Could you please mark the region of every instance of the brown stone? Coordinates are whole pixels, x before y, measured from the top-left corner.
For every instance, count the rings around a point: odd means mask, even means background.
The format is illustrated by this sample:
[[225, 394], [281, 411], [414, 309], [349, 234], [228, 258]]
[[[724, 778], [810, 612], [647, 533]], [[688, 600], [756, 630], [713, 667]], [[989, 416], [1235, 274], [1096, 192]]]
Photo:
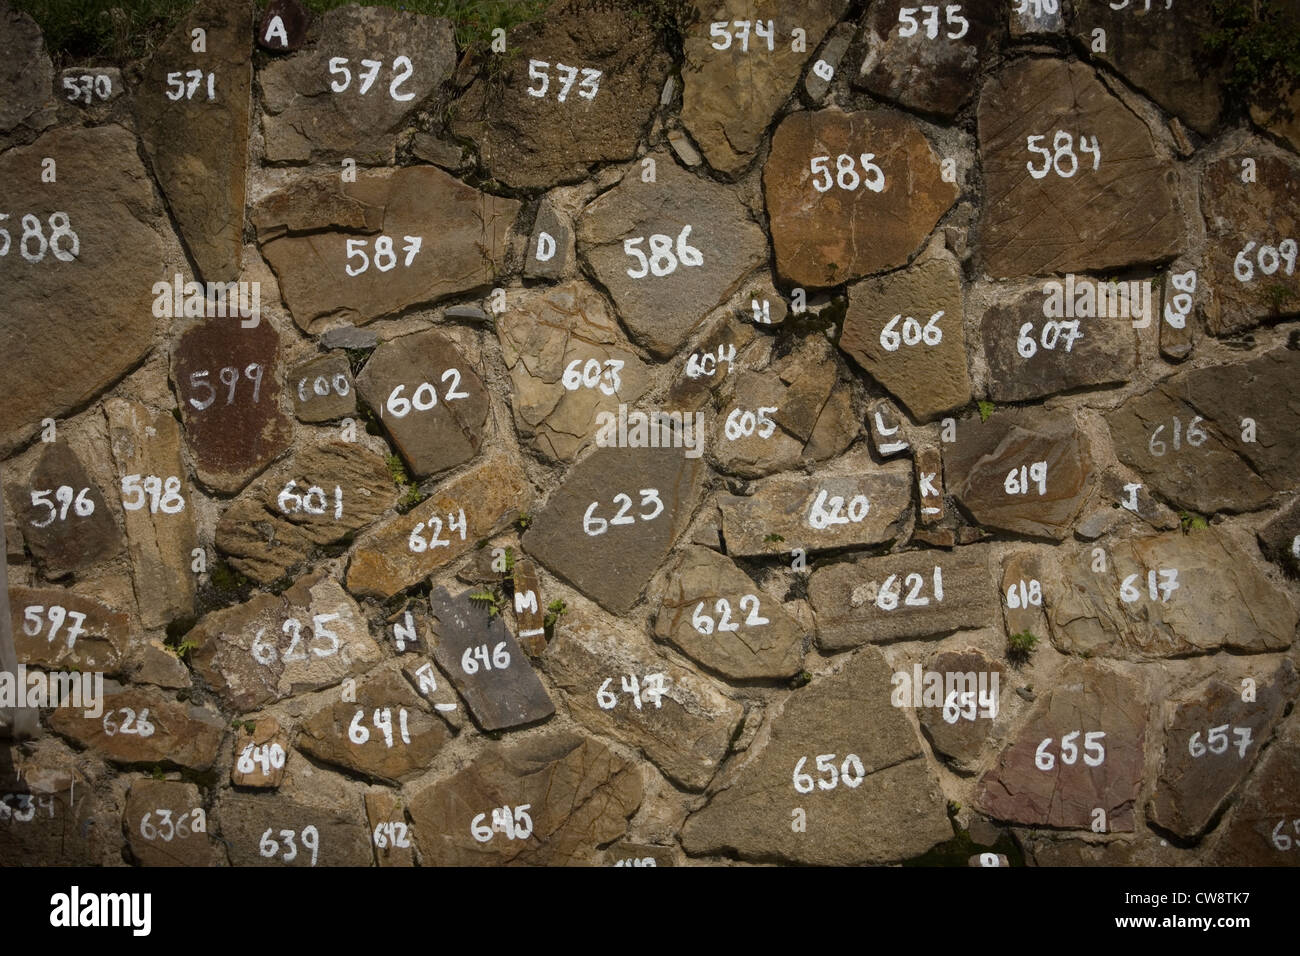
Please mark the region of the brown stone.
[[900, 19], [900, 8], [906, 7], [908, 0], [887, 0], [872, 4], [864, 20], [866, 55], [853, 85], [917, 111], [952, 117], [972, 94], [979, 70], [995, 53], [1002, 36], [1006, 5], [998, 0], [968, 0], [959, 6], [925, 7], [907, 9], [911, 21]]
[[[1034, 826], [1087, 829], [1100, 820], [1093, 811], [1104, 811], [1104, 832], [1133, 832], [1134, 806], [1142, 779], [1146, 705], [1140, 687], [1126, 677], [1094, 665], [1071, 664], [1051, 690], [1036, 702], [1016, 740], [1001, 755], [996, 766], [982, 777], [976, 796], [976, 808], [995, 819]], [[1105, 735], [1088, 739], [1087, 734]]]
[[[981, 336], [989, 373], [989, 398], [997, 402], [1019, 402], [1037, 399], [1074, 389], [1127, 383], [1135, 374], [1138, 362], [1138, 334], [1133, 328], [1133, 320], [1126, 317], [1047, 318], [1046, 313], [1048, 296], [1037, 288], [1013, 299], [1003, 299], [986, 311], [981, 322]], [[1078, 290], [1087, 283], [1098, 291], [1109, 288], [1100, 282], [1081, 278], [1075, 280], [1072, 289]]]
[[49, 738], [22, 745], [35, 752], [22, 760], [17, 744], [0, 751], [0, 858], [10, 865], [98, 865], [121, 861], [120, 807], [114, 800], [96, 792], [76, 766], [75, 755], [57, 738]]
[[125, 687], [106, 680], [104, 684], [102, 716], [86, 717], [81, 709], [55, 709], [48, 721], [51, 729], [119, 764], [159, 764], [204, 772], [212, 765], [225, 733], [226, 722], [216, 711], [173, 699], [154, 687]]
[[1185, 839], [1197, 838], [1208, 826], [1223, 804], [1245, 778], [1261, 747], [1268, 741], [1283, 711], [1300, 689], [1300, 678], [1292, 661], [1284, 658], [1265, 683], [1262, 673], [1254, 701], [1244, 702], [1242, 688], [1214, 679], [1183, 700], [1165, 703], [1165, 732], [1164, 755], [1150, 810], [1152, 821]]
[[318, 759], [382, 781], [394, 783], [407, 779], [424, 770], [451, 736], [445, 724], [431, 713], [400, 673], [389, 670], [357, 684], [354, 701], [330, 700], [306, 716], [299, 728], [297, 747]]
[[733, 371], [737, 354], [756, 337], [752, 327], [727, 316], [718, 316], [707, 321], [701, 326], [702, 332], [688, 356], [684, 365], [674, 378], [665, 401], [667, 409], [695, 410], [702, 407]]
[[[582, 180], [594, 164], [632, 160], [671, 64], [661, 35], [641, 10], [624, 1], [604, 6], [585, 5], [579, 0], [566, 0], [548, 7], [544, 18], [512, 28], [507, 35], [508, 49], [526, 51], [494, 78], [489, 66], [457, 101], [451, 128], [453, 135], [475, 142], [491, 175], [511, 187], [533, 189]], [[597, 83], [584, 85], [592, 74], [580, 72], [566, 84], [561, 64], [577, 69], [601, 71]], [[544, 83], [529, 72], [547, 76]]]
[[291, 422], [280, 408], [279, 334], [265, 321], [253, 328], [241, 328], [239, 321], [229, 318], [209, 318], [191, 326], [175, 340], [171, 358], [171, 377], [178, 394], [186, 441], [192, 455], [198, 480], [216, 491], [235, 494], [287, 448], [291, 438]]
[[229, 709], [241, 714], [292, 694], [332, 686], [348, 675], [360, 672], [379, 658], [381, 652], [370, 637], [363, 613], [334, 579], [317, 574], [300, 580], [280, 596], [260, 592], [245, 604], [214, 611], [205, 616], [186, 638], [197, 645], [191, 657], [194, 668]]
[[1076, 14], [1073, 31], [1082, 43], [1090, 44], [1094, 30], [1105, 30], [1106, 49], [1096, 56], [1113, 66], [1119, 74], [1168, 112], [1175, 113], [1196, 131], [1207, 137], [1217, 134], [1224, 100], [1222, 88], [1229, 69], [1206, 54], [1203, 37], [1217, 29], [1210, 4], [1129, 4], [1117, 6], [1112, 0], [1074, 0]]
[[1278, 733], [1277, 738], [1263, 755], [1221, 830], [1221, 835], [1210, 858], [1214, 864], [1229, 866], [1300, 866], [1300, 816], [1296, 809], [1296, 793], [1300, 791], [1300, 723], [1293, 715]]
[[[768, 245], [761, 229], [753, 221], [749, 210], [730, 189], [681, 169], [665, 155], [659, 154], [655, 182], [643, 182], [638, 165], [630, 168], [619, 184], [586, 206], [577, 222], [577, 252], [584, 265], [610, 295], [633, 340], [662, 360], [676, 352], [703, 318], [739, 290], [745, 277], [766, 261]], [[666, 237], [665, 253], [643, 264], [625, 249], [625, 241], [644, 239], [638, 247], [647, 258], [656, 251], [650, 244], [654, 236]], [[696, 250], [694, 258], [684, 247]], [[647, 273], [638, 278], [628, 273]]]
[[75, 668], [87, 672], [117, 673], [120, 669], [129, 643], [129, 620], [126, 613], [116, 610], [95, 599], [57, 588], [33, 588], [10, 586], [9, 595], [13, 638], [18, 662], [55, 670]]
[[417, 479], [448, 470], [475, 457], [482, 443], [489, 405], [487, 392], [477, 372], [451, 340], [434, 329], [386, 342], [375, 350], [356, 380], [361, 397], [375, 410], [384, 429]]
[[[996, 277], [1104, 270], [1172, 258], [1184, 248], [1187, 239], [1173, 197], [1174, 171], [1156, 151], [1150, 131], [1140, 119], [1104, 87], [1093, 70], [1083, 63], [1035, 57], [1013, 60], [983, 84], [978, 111], [980, 153], [985, 179], [985, 217], [980, 228], [980, 260], [987, 271]], [[1026, 168], [1041, 169], [1042, 154], [1026, 150], [1029, 136], [1046, 136], [1038, 145], [1055, 151], [1057, 130], [1072, 136], [1078, 169], [1068, 178], [1052, 169], [1037, 179]], [[1102, 159], [1094, 170], [1095, 154], [1078, 150], [1081, 135], [1098, 142]], [[1063, 151], [1060, 167], [1071, 169]]]
[[[999, 410], [985, 423], [968, 417], [959, 421], [957, 441], [947, 446], [944, 455], [945, 487], [982, 526], [1037, 537], [1064, 539], [1092, 488], [1092, 460], [1087, 439], [1068, 412], [1046, 412], [1035, 414], [1028, 410]], [[1041, 462], [1046, 462], [1046, 481], [1030, 478], [1026, 470]], [[1014, 469], [1015, 480], [1007, 481]]]
[[857, 284], [849, 290], [849, 308], [838, 345], [898, 399], [914, 419], [922, 423], [970, 403], [971, 386], [966, 364], [961, 273], [957, 260], [937, 240], [911, 268]]
[[[1184, 534], [1178, 531], [1151, 537], [1132, 537], [1112, 545], [1105, 573], [1095, 572], [1090, 548], [1044, 574], [1044, 599], [1055, 645], [1064, 653], [1099, 655], [1142, 660], [1212, 653], [1225, 649], [1241, 653], [1280, 651], [1292, 645], [1298, 617], [1286, 593], [1268, 579], [1262, 569], [1215, 527]], [[1153, 577], [1156, 597], [1150, 597]]]
[[546, 602], [543, 598], [538, 570], [534, 562], [526, 558], [515, 559], [512, 571], [512, 585], [515, 596], [514, 606], [519, 644], [528, 655], [535, 658], [541, 655], [547, 646], [544, 623]]
[[[152, 313], [151, 279], [161, 279], [162, 243], [153, 227], [162, 213], [149, 178], [136, 153], [136, 138], [118, 125], [52, 130], [29, 147], [11, 149], [0, 156], [0, 181], [6, 182], [6, 227], [12, 242], [8, 255], [0, 259], [0, 285], [7, 289], [5, 314], [0, 319], [0, 379], [7, 383], [0, 401], [0, 453], [7, 454], [46, 417], [58, 417], [83, 406], [114, 383], [152, 348], [156, 323]], [[60, 233], [57, 249], [47, 249], [43, 258], [32, 264], [22, 257], [22, 216], [34, 216], [47, 242], [55, 228], [48, 221], [54, 210], [67, 212], [70, 230], [77, 235], [75, 258], [71, 238]], [[55, 159], [58, 177], [55, 183], [41, 182], [43, 159]], [[28, 249], [34, 253], [41, 243], [28, 239]], [[39, 316], [39, 334], [30, 325]]]
[[[1300, 274], [1281, 257], [1281, 244], [1288, 240], [1293, 247], [1300, 239], [1300, 164], [1293, 158], [1254, 150], [1236, 152], [1208, 165], [1202, 175], [1200, 197], [1205, 220], [1207, 266], [1197, 277], [1207, 288], [1206, 331], [1215, 336], [1232, 335], [1259, 325], [1261, 321], [1300, 313]], [[1247, 177], [1247, 166], [1253, 166], [1254, 177]]]
[[[357, 326], [417, 306], [489, 287], [503, 266], [506, 242], [521, 204], [479, 192], [433, 166], [415, 166], [358, 173], [356, 182], [340, 184], [337, 189], [315, 180], [298, 181], [281, 191], [300, 195], [266, 197], [266, 235], [259, 223], [259, 243], [280, 284], [282, 297], [299, 328], [314, 334], [341, 317]], [[392, 265], [380, 269], [380, 257], [387, 261], [380, 238], [391, 240]], [[313, 202], [322, 194], [330, 200], [318, 208]], [[290, 234], [276, 237], [280, 229], [290, 229]]]
[[436, 621], [432, 652], [435, 661], [455, 686], [479, 725], [486, 731], [496, 731], [536, 722], [554, 715], [554, 706], [527, 658], [507, 628], [501, 616], [474, 604], [467, 591], [453, 597], [445, 588], [437, 587], [430, 593], [430, 604]]
[[338, 775], [312, 767], [301, 761], [280, 792], [252, 794], [224, 789], [218, 798], [214, 815], [233, 866], [291, 866], [295, 867], [370, 866], [374, 863], [362, 797], [355, 785], [345, 783]]
[[487, 458], [457, 478], [437, 487], [431, 496], [405, 515], [395, 515], [358, 542], [347, 570], [346, 585], [354, 595], [386, 599], [413, 585], [462, 555], [480, 540], [497, 534], [531, 506], [533, 490], [516, 460], [501, 453]]
[[24, 12], [13, 10], [7, 4], [0, 11], [0, 80], [0, 131], [6, 132], [20, 125], [31, 125], [39, 130], [53, 122], [52, 93], [53, 67], [49, 56], [45, 51], [41, 31], [33, 19]]
[[[942, 683], [941, 703], [936, 707], [925, 693], [929, 688], [923, 687], [921, 697], [923, 705], [915, 711], [922, 730], [936, 752], [945, 756], [959, 769], [969, 772], [976, 770], [983, 747], [993, 735], [994, 723], [999, 715], [1002, 678], [1005, 673], [1003, 666], [976, 649], [966, 649], [960, 652], [946, 651], [932, 657], [925, 665], [924, 675], [936, 674]], [[912, 695], [903, 694], [903, 685], [896, 684], [896, 690], [908, 705], [914, 704], [916, 691], [911, 687]]]
[[1261, 549], [1268, 558], [1282, 567], [1293, 577], [1300, 576], [1300, 499], [1293, 499], [1289, 504], [1269, 520], [1257, 533]]
[[[940, 159], [913, 119], [891, 110], [875, 110], [850, 113], [830, 109], [813, 112], [797, 112], [784, 119], [773, 136], [772, 149], [763, 174], [764, 193], [778, 273], [789, 282], [798, 286], [829, 287], [906, 264], [921, 248], [926, 237], [958, 196], [957, 187], [940, 179]], [[862, 182], [854, 190], [841, 189], [835, 180], [839, 155], [853, 157], [855, 175], [873, 183], [883, 175], [884, 184], [879, 193]], [[826, 178], [811, 171], [812, 159], [829, 155], [830, 186], [823, 192], [817, 188]], [[870, 153], [879, 172], [862, 170], [859, 156]]]
[[[704, 469], [699, 458], [685, 457], [686, 449], [669, 447], [649, 448], [602, 447], [574, 466], [540, 511], [535, 514], [521, 542], [525, 552], [611, 612], [622, 614], [635, 604], [649, 580], [690, 521], [699, 499]], [[620, 523], [607, 523], [622, 515]]]
[[667, 659], [635, 628], [622, 626], [601, 616], [576, 612], [565, 615], [563, 631], [543, 658], [547, 673], [563, 692], [571, 714], [593, 732], [609, 736], [641, 751], [673, 781], [690, 790], [704, 790], [723, 758], [743, 716], [743, 707], [722, 694], [715, 683]]
[[359, 443], [335, 441], [305, 447], [288, 468], [279, 469], [250, 486], [222, 515], [215, 532], [215, 546], [230, 557], [231, 566], [261, 584], [271, 584], [307, 562], [321, 549], [346, 541], [388, 511], [396, 502], [399, 494], [383, 458]]
[[721, 495], [718, 500], [727, 552], [732, 555], [751, 556], [789, 553], [794, 547], [811, 551], [886, 543], [899, 537], [910, 513], [912, 474], [910, 466], [901, 462], [876, 465], [863, 447], [811, 475], [779, 475], [753, 482], [749, 496]]
[[[184, 484], [187, 474], [182, 461], [180, 427], [171, 413], [152, 410], [137, 402], [112, 397], [103, 404], [116, 471], [121, 477], [140, 476], [141, 486], [152, 479], [163, 483], [156, 502], [148, 491], [138, 500], [132, 491], [123, 491], [123, 513], [137, 605], [145, 628], [162, 628], [175, 619], [193, 614], [196, 590], [192, 551], [199, 546], [194, 517], [193, 500]], [[179, 485], [180, 507], [174, 495], [167, 495], [167, 484], [173, 482]], [[127, 510], [127, 501], [140, 506]]]
[[290, 751], [288, 734], [273, 716], [262, 716], [253, 721], [242, 722], [236, 729], [236, 738], [233, 750], [235, 758], [231, 768], [230, 781], [237, 786], [260, 789], [277, 789], [283, 781]]
[[[682, 846], [689, 855], [733, 853], [742, 859], [826, 865], [894, 862], [919, 855], [953, 834], [937, 779], [925, 761], [917, 734], [901, 710], [890, 705], [890, 669], [878, 650], [869, 647], [853, 657], [838, 673], [821, 677], [789, 695], [772, 722], [769, 742], [688, 819], [682, 831]], [[804, 810], [807, 831], [794, 831], [792, 809]], [[818, 755], [827, 756], [826, 768], [818, 767]]]
[[224, 854], [207, 833], [206, 813], [198, 787], [191, 783], [137, 779], [131, 783], [122, 818], [122, 829], [133, 856], [142, 866], [216, 866], [225, 864]]
[[[57, 578], [115, 556], [123, 547], [122, 535], [109, 512], [104, 494], [91, 478], [75, 452], [62, 440], [43, 446], [37, 463], [25, 485], [11, 484], [8, 491], [9, 507], [19, 521], [26, 544], [47, 578]], [[81, 513], [88, 507], [93, 509], [87, 514]]]
[[496, 330], [513, 388], [511, 404], [517, 428], [537, 450], [555, 461], [570, 461], [595, 438], [601, 412], [617, 414], [619, 404], [633, 404], [645, 391], [649, 383], [647, 367], [631, 349], [604, 301], [588, 284], [576, 281], [522, 292], [515, 297], [513, 306], [496, 321]]
[[[562, 732], [524, 738], [511, 745], [484, 750], [464, 768], [414, 793], [409, 805], [423, 862], [430, 865], [565, 865], [585, 860], [596, 848], [622, 836], [642, 800], [641, 770], [595, 739]], [[490, 833], [482, 842], [473, 831], [474, 825]], [[506, 808], [495, 820], [493, 812]]]
[[298, 365], [289, 372], [289, 385], [295, 401], [295, 412], [299, 420], [308, 423], [328, 422], [356, 414], [356, 395], [347, 353], [336, 351]]
[[932, 637], [985, 623], [995, 615], [997, 598], [990, 579], [988, 552], [980, 546], [960, 548], [949, 554], [925, 550], [862, 558], [818, 568], [809, 579], [809, 599], [816, 614], [818, 647], [828, 651], [840, 651], [863, 644]]
[[[250, 0], [203, 0], [170, 32], [145, 63], [138, 90], [132, 101], [141, 141], [199, 276], [205, 281], [228, 282], [239, 278], [241, 263], [252, 80], [250, 29], [254, 12]], [[205, 30], [206, 52], [192, 53], [192, 30]]]
[[367, 817], [375, 850], [375, 858], [377, 866], [410, 867], [416, 864], [413, 835], [405, 817], [401, 799], [390, 791], [375, 789], [366, 792], [364, 797]]
[[727, 557], [697, 545], [684, 552], [658, 599], [655, 613], [654, 632], [658, 639], [668, 641], [705, 667], [732, 679], [787, 678], [801, 671], [803, 664], [803, 628], [784, 611], [777, 599], [764, 591]]
[[[1300, 446], [1289, 438], [1300, 431], [1300, 399], [1292, 387], [1300, 361], [1300, 353], [1280, 347], [1240, 365], [1216, 365], [1177, 373], [1146, 393], [1133, 396], [1106, 417], [1118, 459], [1136, 470], [1151, 490], [1176, 507], [1206, 514], [1218, 511], [1246, 511], [1260, 508], [1278, 491], [1294, 487], [1294, 476], [1300, 468]], [[1255, 421], [1256, 442], [1242, 441], [1246, 418]]]
[[[456, 53], [450, 21], [387, 8], [350, 5], [326, 11], [319, 18], [319, 39], [295, 55], [275, 59], [259, 71], [266, 157], [269, 162], [305, 163], [351, 158], [361, 164], [393, 163], [398, 134], [412, 114], [422, 106], [437, 111], [444, 103], [439, 90], [454, 70]], [[372, 69], [366, 60], [381, 63], [370, 84], [363, 79]], [[347, 84], [342, 70], [329, 71], [335, 58], [343, 58]]]
[[[701, 6], [700, 15], [684, 34], [682, 121], [713, 169], [735, 176], [753, 160], [777, 110], [791, 96], [806, 63], [817, 49], [828, 29], [842, 17], [848, 5], [844, 0], [814, 0], [794, 10], [776, 0], [726, 0]], [[805, 33], [806, 44], [801, 51], [792, 50], [792, 30], [797, 27]], [[760, 37], [749, 29], [763, 23], [770, 36]], [[726, 40], [712, 28], [718, 21], [726, 26]]]

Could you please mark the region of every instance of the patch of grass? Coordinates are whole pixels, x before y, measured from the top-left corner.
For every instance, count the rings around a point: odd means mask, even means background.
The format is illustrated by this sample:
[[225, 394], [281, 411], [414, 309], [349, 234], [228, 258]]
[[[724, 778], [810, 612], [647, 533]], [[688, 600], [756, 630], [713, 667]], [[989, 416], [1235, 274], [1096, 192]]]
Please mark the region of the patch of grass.
[[567, 612], [567, 603], [561, 599], [556, 599], [548, 604], [543, 622], [546, 640], [549, 641], [553, 640], [555, 626], [561, 616]]
[[356, 348], [344, 350], [348, 360], [351, 372], [354, 376], [360, 373], [361, 370], [373, 350], [367, 349]]
[[516, 26], [538, 19], [548, 7], [550, 0], [401, 0], [397, 2], [385, 2], [381, 0], [303, 0], [304, 6], [318, 13], [357, 1], [363, 6], [388, 6], [401, 10], [425, 15], [446, 17], [452, 21], [458, 48], [471, 53], [483, 52], [489, 49], [493, 30], [499, 27], [508, 30]]
[[252, 584], [248, 579], [223, 560], [214, 564], [210, 573], [210, 583], [219, 592], [231, 592], [240, 591]]
[[764, 537], [764, 543], [771, 543], [784, 542], [785, 540], [783, 536], [777, 533], [770, 533]]
[[991, 416], [995, 408], [994, 403], [983, 400], [977, 402], [978, 413], [980, 417], [981, 423], [986, 423]]
[[1039, 640], [1035, 635], [1027, 630], [1012, 635], [1008, 638], [1006, 654], [1009, 659], [1017, 663], [1024, 663], [1029, 660]]
[[157, 781], [161, 781], [165, 780], [165, 775], [160, 765], [154, 765], [150, 775], [153, 780]]
[[1295, 85], [1300, 78], [1300, 17], [1292, 0], [1212, 0], [1210, 10], [1213, 27], [1201, 35], [1201, 43], [1207, 53], [1228, 66], [1226, 84], [1232, 99], [1251, 99], [1276, 104], [1277, 94]]
[[504, 599], [498, 588], [485, 588], [479, 591], [470, 593], [469, 598], [472, 602], [482, 605], [488, 610], [490, 619], [503, 612], [505, 605]]
[[1288, 286], [1280, 283], [1275, 283], [1263, 288], [1263, 294], [1269, 305], [1273, 314], [1278, 314], [1282, 312], [1284, 307], [1294, 294]]
[[14, 0], [11, 6], [31, 16], [40, 27], [56, 69], [75, 63], [98, 64], [110, 63], [120, 66], [147, 56], [194, 5], [194, 0], [133, 0], [127, 4], [120, 0]]
[[1200, 530], [1208, 528], [1208, 522], [1206, 518], [1193, 512], [1185, 511], [1179, 511], [1180, 525], [1183, 533], [1187, 534], [1194, 530]]
[[533, 519], [532, 515], [528, 512], [522, 512], [516, 520], [515, 524], [519, 531], [524, 531], [529, 527]]
[[791, 689], [798, 689], [810, 683], [812, 679], [811, 673], [807, 671], [802, 671], [790, 680], [789, 685]]

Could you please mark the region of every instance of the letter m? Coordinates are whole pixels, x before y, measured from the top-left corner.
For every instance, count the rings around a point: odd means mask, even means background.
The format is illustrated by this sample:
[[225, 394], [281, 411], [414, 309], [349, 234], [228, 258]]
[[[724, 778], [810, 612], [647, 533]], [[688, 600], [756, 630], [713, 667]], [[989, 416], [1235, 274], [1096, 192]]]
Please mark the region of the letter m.
[[532, 589], [522, 592], [516, 592], [514, 596], [514, 601], [516, 614], [520, 614], [526, 611], [534, 613], [538, 613], [538, 604], [536, 596]]

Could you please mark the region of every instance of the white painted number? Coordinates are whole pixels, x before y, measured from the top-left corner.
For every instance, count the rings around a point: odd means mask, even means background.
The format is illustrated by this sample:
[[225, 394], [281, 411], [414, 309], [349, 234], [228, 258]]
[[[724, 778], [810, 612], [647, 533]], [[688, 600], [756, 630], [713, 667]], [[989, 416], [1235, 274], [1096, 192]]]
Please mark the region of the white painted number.
[[[833, 762], [837, 754], [822, 754], [815, 757], [816, 767], [819, 773], [825, 774], [829, 773], [829, 777], [822, 777], [815, 780], [815, 788], [823, 790], [833, 790], [841, 783], [851, 789], [858, 787], [865, 777], [865, 768], [860, 758], [855, 754], [847, 755], [837, 771]], [[801, 771], [808, 757], [801, 757], [796, 764], [792, 776], [792, 780], [795, 790], [803, 795], [814, 791], [814, 779], [811, 774]]]
[[[308, 825], [298, 834], [288, 829], [281, 829], [278, 834], [285, 845], [282, 861], [287, 863], [297, 858], [298, 849], [294, 838], [300, 839], [303, 849], [311, 851], [311, 866], [316, 866], [319, 846], [319, 834], [315, 825]], [[274, 858], [280, 851], [280, 844], [271, 837], [274, 828], [268, 828], [263, 834], [259, 843], [259, 854], [265, 858]]]
[[[873, 163], [875, 153], [862, 153], [858, 160], [862, 168], [862, 174], [858, 173], [853, 156], [846, 154], [840, 154], [835, 158], [836, 170], [833, 178], [830, 168], [831, 157], [827, 155], [813, 157], [810, 161], [810, 169], [814, 178], [811, 185], [819, 192], [828, 192], [834, 184], [845, 191], [854, 191], [860, 186], [864, 186], [869, 190], [879, 193], [885, 188], [886, 180], [882, 169]], [[820, 182], [816, 176], [825, 177]]]
[[[31, 520], [32, 527], [43, 528], [49, 526], [57, 517], [60, 522], [67, 519], [70, 507], [75, 516], [86, 517], [94, 513], [95, 505], [93, 499], [86, 497], [91, 489], [83, 488], [78, 491], [69, 486], [64, 485], [52, 490], [30, 490], [32, 508], [45, 507], [50, 511], [44, 521]], [[49, 499], [52, 494], [55, 500]], [[60, 507], [56, 507], [56, 500]]]
[[1248, 255], [1256, 249], [1256, 241], [1249, 241], [1243, 249], [1236, 255], [1233, 268], [1234, 275], [1242, 284], [1254, 279], [1256, 263], [1261, 274], [1268, 276], [1277, 273], [1281, 267], [1286, 276], [1294, 275], [1297, 257], [1297, 243], [1295, 239], [1288, 238], [1281, 241], [1276, 247], [1268, 245], [1259, 246], [1253, 263]]
[[[19, 244], [19, 252], [24, 260], [33, 264], [42, 261], [48, 251], [60, 262], [71, 262], [79, 255], [79, 236], [70, 228], [70, 220], [67, 212], [53, 212], [47, 219], [51, 232], [48, 240], [44, 234], [40, 221], [34, 214], [25, 214], [21, 217], [22, 231]], [[0, 224], [0, 258], [7, 256], [11, 247], [11, 237], [8, 231]], [[66, 237], [70, 240], [70, 248], [60, 248], [60, 240]], [[0, 213], [0, 223], [8, 219], [10, 214]], [[30, 248], [31, 240], [36, 240], [35, 252]]]
[[[593, 515], [600, 502], [591, 502], [583, 517], [583, 530], [589, 536], [595, 536], [605, 533], [610, 525], [631, 525], [636, 520], [629, 513], [632, 507], [632, 498], [626, 494], [621, 493], [613, 497], [613, 503], [621, 505], [619, 511], [609, 520]], [[640, 489], [642, 508], [654, 505], [649, 514], [643, 513], [637, 516], [644, 521], [652, 520], [660, 515], [665, 509], [657, 489]]]
[[[1042, 168], [1035, 168], [1032, 160], [1027, 162], [1026, 166], [1031, 176], [1036, 179], [1044, 179], [1053, 169], [1061, 178], [1072, 178], [1079, 169], [1079, 159], [1074, 150], [1074, 136], [1064, 130], [1057, 130], [1053, 136], [1052, 151], [1043, 146], [1035, 145], [1035, 141], [1046, 140], [1047, 133], [1027, 136], [1027, 150], [1042, 155], [1043, 163]], [[1093, 136], [1090, 143], [1087, 136], [1080, 134], [1078, 144], [1079, 152], [1093, 155], [1093, 171], [1098, 170], [1101, 159], [1101, 152], [1097, 138]], [[1063, 164], [1063, 160], [1068, 160], [1068, 164]]]
[[87, 616], [83, 613], [69, 610], [57, 605], [47, 607], [39, 605], [24, 606], [22, 631], [29, 636], [38, 636], [45, 625], [42, 615], [48, 620], [49, 626], [46, 643], [53, 643], [61, 626], [67, 621], [72, 622], [66, 633], [66, 646], [70, 650], [74, 647], [76, 638], [86, 631], [82, 628]]
[[[1088, 732], [1084, 734], [1083, 761], [1088, 766], [1095, 767], [1101, 765], [1105, 758], [1105, 751], [1101, 741], [1106, 736], [1105, 732]], [[1082, 731], [1074, 731], [1062, 737], [1060, 741], [1061, 764], [1072, 765], [1076, 763], [1079, 757], [1079, 749], [1076, 741]], [[1054, 738], [1044, 738], [1037, 749], [1035, 755], [1035, 764], [1038, 769], [1045, 771], [1051, 771], [1056, 765], [1056, 756], [1049, 748]]]
[[149, 513], [175, 514], [184, 510], [185, 501], [180, 492], [181, 484], [179, 476], [170, 476], [164, 480], [156, 475], [143, 476], [135, 474], [123, 477], [121, 484], [123, 509], [127, 511], [142, 510], [148, 504]]
[[650, 275], [663, 277], [673, 273], [679, 265], [693, 267], [703, 265], [704, 260], [702, 252], [686, 243], [693, 226], [685, 225], [677, 236], [675, 255], [671, 236], [655, 234], [648, 236], [649, 259], [638, 245], [647, 240], [643, 237], [628, 238], [624, 242], [625, 254], [640, 262], [640, 271], [627, 269], [628, 277], [640, 279]]
[[[901, 313], [894, 316], [883, 328], [880, 335], [880, 344], [887, 351], [897, 351], [902, 344], [911, 347], [922, 344], [933, 347], [941, 343], [943, 336], [937, 322], [945, 314], [942, 310], [933, 314], [923, 327], [917, 319], [910, 316], [904, 318]], [[903, 324], [900, 332], [897, 328], [900, 318]]]

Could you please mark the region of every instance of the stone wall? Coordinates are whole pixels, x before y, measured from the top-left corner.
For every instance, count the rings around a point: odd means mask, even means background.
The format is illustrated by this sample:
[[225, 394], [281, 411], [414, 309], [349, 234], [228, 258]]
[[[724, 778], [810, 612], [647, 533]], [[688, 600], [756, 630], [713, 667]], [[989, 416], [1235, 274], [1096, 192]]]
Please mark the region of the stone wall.
[[465, 51], [447, 20], [372, 6], [307, 15], [294, 1], [201, 0], [142, 63], [54, 67], [35, 22], [0, 3], [0, 289], [0, 448], [13, 642], [32, 671], [105, 676], [102, 714], [46, 708], [33, 741], [5, 743], [0, 770], [0, 861], [10, 864], [279, 865], [902, 863], [1294, 865], [1300, 859], [1297, 604], [1300, 166], [1295, 118], [1238, 101], [1198, 47], [1207, 5], [984, 0], [912, 9], [892, 0], [700, 0], [674, 33], [657, 6], [557, 0], [543, 16]]

